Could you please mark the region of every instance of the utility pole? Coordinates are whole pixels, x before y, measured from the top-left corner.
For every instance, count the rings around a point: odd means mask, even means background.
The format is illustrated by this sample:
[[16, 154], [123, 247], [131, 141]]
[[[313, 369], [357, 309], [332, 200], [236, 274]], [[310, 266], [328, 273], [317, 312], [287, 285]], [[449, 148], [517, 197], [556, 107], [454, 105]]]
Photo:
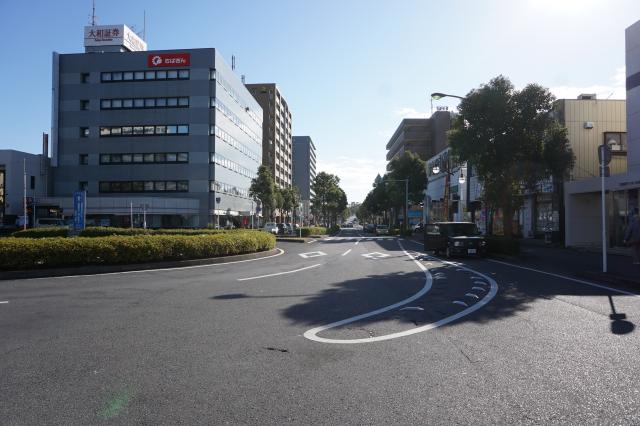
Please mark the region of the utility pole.
[[130, 202], [130, 228], [133, 228], [133, 204], [134, 203]]
[[[23, 229], [26, 230], [27, 228], [27, 223], [28, 219], [27, 214], [27, 194], [26, 190], [27, 186], [27, 182], [26, 161], [26, 156], [23, 160]], [[35, 221], [34, 224], [35, 226]]]

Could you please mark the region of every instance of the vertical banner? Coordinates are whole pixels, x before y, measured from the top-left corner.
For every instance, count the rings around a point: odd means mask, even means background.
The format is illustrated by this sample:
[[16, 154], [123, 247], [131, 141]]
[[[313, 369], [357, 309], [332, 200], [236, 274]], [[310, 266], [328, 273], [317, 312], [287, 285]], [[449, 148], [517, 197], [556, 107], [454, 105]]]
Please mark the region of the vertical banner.
[[74, 218], [73, 224], [74, 230], [84, 230], [85, 226], [86, 206], [86, 191], [75, 191], [73, 194]]

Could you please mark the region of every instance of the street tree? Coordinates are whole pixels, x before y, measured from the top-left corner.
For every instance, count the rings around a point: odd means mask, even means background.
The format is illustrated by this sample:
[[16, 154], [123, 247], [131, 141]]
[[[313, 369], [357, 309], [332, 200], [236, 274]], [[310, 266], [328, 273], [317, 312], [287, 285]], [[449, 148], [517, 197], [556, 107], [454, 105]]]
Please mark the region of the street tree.
[[251, 197], [255, 197], [260, 199], [262, 203], [262, 207], [264, 216], [271, 218], [275, 207], [275, 198], [276, 186], [272, 175], [269, 169], [265, 166], [261, 165], [258, 170], [258, 173], [256, 177], [252, 179], [249, 193]]
[[500, 76], [472, 91], [460, 102], [458, 116], [449, 135], [449, 142], [454, 156], [461, 161], [467, 161], [474, 166], [483, 185], [484, 200], [490, 207], [502, 210], [504, 236], [511, 237], [513, 232], [513, 217], [521, 202], [521, 186], [534, 187], [541, 179], [548, 177], [552, 168], [561, 175], [572, 165], [565, 160], [574, 158], [568, 143], [561, 143], [563, 133], [551, 114], [554, 98], [549, 90], [536, 84], [529, 84], [521, 90], [516, 90], [508, 78]]
[[346, 195], [339, 185], [340, 179], [335, 175], [324, 172], [320, 172], [316, 176], [311, 186], [314, 193], [312, 200], [314, 215], [318, 215], [324, 223], [330, 223], [335, 224], [339, 215], [346, 209], [348, 203]]

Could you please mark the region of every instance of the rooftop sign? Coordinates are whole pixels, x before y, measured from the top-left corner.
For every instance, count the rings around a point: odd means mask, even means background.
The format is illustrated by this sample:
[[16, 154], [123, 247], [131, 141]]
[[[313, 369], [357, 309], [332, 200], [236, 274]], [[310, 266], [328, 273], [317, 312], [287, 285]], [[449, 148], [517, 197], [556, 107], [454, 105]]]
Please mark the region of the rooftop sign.
[[147, 44], [135, 32], [125, 25], [103, 25], [99, 26], [84, 26], [84, 47], [113, 46], [122, 46], [131, 51], [147, 51]]

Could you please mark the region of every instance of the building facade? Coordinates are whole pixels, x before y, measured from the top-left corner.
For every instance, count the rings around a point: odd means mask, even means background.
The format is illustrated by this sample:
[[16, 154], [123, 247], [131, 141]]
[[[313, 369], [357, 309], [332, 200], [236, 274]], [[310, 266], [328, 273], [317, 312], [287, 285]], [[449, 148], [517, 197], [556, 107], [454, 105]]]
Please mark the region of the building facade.
[[400, 156], [405, 152], [412, 152], [418, 155], [421, 159], [425, 161], [442, 151], [448, 146], [446, 132], [450, 130], [454, 115], [448, 111], [437, 111], [429, 118], [413, 118], [403, 119], [398, 127], [386, 145], [387, 153], [386, 158], [388, 162]]
[[262, 110], [215, 48], [148, 51], [128, 51], [127, 46], [87, 47], [86, 52], [78, 54], [53, 54], [52, 166], [54, 199], [68, 211], [74, 190], [87, 190], [87, 217], [89, 223], [128, 226], [132, 217], [136, 226], [142, 213], [149, 227], [162, 227], [224, 225], [231, 221], [247, 224], [253, 211], [248, 189], [262, 159]]
[[315, 179], [316, 173], [316, 148], [312, 140], [309, 136], [294, 136], [292, 145], [293, 149], [293, 185], [298, 189], [302, 205], [302, 217], [305, 223], [309, 223], [311, 219], [311, 200], [314, 195], [311, 185]]
[[262, 153], [262, 164], [269, 168], [279, 188], [289, 188], [292, 184], [292, 117], [287, 103], [275, 83], [265, 83], [263, 84], [246, 84], [246, 86], [263, 110], [262, 123], [262, 136], [263, 140]]

